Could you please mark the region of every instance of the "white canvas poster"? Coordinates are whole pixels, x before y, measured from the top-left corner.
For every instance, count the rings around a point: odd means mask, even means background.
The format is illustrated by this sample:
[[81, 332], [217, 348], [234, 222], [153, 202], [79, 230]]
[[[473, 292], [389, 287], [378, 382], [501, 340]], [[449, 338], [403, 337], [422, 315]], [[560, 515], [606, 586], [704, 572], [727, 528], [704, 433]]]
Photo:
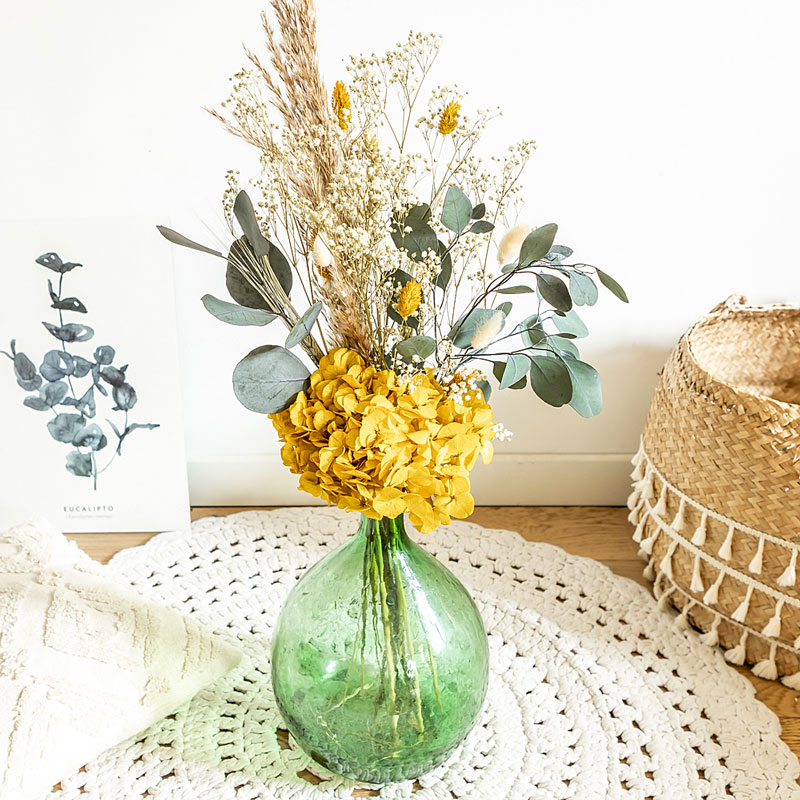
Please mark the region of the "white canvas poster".
[[184, 526], [190, 519], [180, 399], [172, 263], [152, 220], [109, 220], [0, 223], [0, 435], [3, 443], [0, 461], [0, 525], [6, 526], [34, 516], [45, 517], [65, 532], [158, 531]]

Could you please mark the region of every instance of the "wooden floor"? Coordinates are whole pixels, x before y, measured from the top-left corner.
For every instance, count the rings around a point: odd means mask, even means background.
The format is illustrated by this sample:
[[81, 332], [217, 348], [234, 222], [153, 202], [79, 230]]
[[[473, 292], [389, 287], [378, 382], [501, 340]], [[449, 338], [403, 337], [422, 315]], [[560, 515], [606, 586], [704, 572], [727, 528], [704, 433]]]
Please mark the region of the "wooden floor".
[[[631, 541], [631, 529], [627, 519], [627, 509], [602, 507], [479, 507], [475, 511], [470, 520], [485, 526], [516, 531], [529, 540], [553, 543], [574, 554], [592, 557], [607, 565], [615, 572], [647, 586], [648, 582], [641, 577], [642, 564], [637, 557], [637, 546]], [[737, 668], [754, 684], [759, 698], [779, 716], [783, 729], [783, 738], [796, 755], [800, 756], [800, 709], [798, 705], [800, 693], [787, 689], [780, 684], [755, 677], [746, 668]], [[92, 557], [104, 562], [121, 549], [142, 544], [153, 534], [123, 534], [68, 534]], [[224, 515], [245, 509], [237, 508], [195, 508], [192, 513], [192, 519], [213, 515]]]

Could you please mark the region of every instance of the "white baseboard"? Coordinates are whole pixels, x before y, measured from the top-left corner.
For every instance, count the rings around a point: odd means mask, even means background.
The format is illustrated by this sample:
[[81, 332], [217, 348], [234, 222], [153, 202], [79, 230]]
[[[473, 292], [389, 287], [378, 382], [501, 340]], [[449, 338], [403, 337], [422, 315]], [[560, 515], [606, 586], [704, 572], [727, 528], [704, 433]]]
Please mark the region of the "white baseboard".
[[[496, 454], [490, 466], [478, 465], [472, 473], [473, 494], [478, 505], [624, 505], [630, 490], [631, 454], [564, 454], [542, 453], [538, 454]], [[254, 457], [222, 457], [190, 461], [188, 465], [191, 504], [199, 506], [308, 505], [315, 501], [310, 496], [297, 490], [297, 478], [283, 467], [277, 454]]]

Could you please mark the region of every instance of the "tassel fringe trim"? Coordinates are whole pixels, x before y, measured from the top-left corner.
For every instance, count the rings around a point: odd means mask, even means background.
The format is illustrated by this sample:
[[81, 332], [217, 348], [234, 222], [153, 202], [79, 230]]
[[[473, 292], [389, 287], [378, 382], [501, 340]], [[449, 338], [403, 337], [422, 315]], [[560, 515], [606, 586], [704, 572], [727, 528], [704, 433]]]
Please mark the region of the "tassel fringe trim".
[[[737, 523], [701, 506], [667, 482], [641, 448], [633, 459], [633, 489], [628, 499], [629, 520], [634, 527], [633, 538], [640, 546], [639, 554], [647, 561], [642, 576], [655, 582], [653, 588], [660, 609], [665, 609], [679, 592], [686, 600], [672, 623], [681, 630], [690, 627], [689, 616], [695, 606], [705, 607], [712, 615], [709, 629], [699, 635], [699, 640], [706, 646], [718, 646], [720, 625], [726, 619], [743, 629], [737, 644], [726, 651], [724, 657], [731, 664], [741, 665], [746, 662], [749, 631], [745, 626], [755, 591], [775, 600], [773, 613], [759, 633], [769, 641], [768, 656], [752, 666], [754, 675], [771, 680], [779, 678], [776, 656], [778, 646], [792, 652], [792, 645], [779, 641], [783, 625], [782, 614], [787, 603], [800, 609], [800, 599], [782, 593], [773, 587], [789, 588], [797, 585], [798, 545]], [[767, 541], [788, 551], [788, 562], [774, 584], [768, 585], [750, 577], [761, 575], [764, 569], [764, 550]], [[711, 607], [718, 605], [720, 588], [726, 576], [740, 584], [745, 591], [741, 601], [729, 617]], [[673, 583], [674, 573], [674, 560], [678, 547], [693, 554], [691, 582], [688, 590]], [[728, 565], [741, 546], [746, 548], [748, 537], [756, 537], [756, 549], [745, 570]], [[710, 526], [711, 521], [724, 525], [725, 535], [716, 552], [705, 550], [710, 535], [713, 548], [721, 540], [713, 538], [717, 529]], [[780, 677], [781, 684], [800, 692], [800, 668], [796, 673]], [[654, 547], [662, 531], [669, 537], [659, 549], [663, 554], [659, 561], [654, 560]], [[709, 586], [704, 580], [710, 580], [709, 567], [716, 570], [716, 576]], [[769, 555], [771, 565], [780, 551], [770, 548]], [[675, 509], [674, 501], [678, 506], [670, 522], [667, 516], [668, 509]], [[800, 635], [793, 643], [794, 651], [800, 650]]]

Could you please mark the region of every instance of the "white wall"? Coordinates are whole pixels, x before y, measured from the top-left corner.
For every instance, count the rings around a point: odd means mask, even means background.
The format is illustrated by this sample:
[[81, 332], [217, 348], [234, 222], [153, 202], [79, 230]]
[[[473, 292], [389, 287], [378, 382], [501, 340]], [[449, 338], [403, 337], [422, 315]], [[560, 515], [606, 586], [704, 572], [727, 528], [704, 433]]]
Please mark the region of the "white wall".
[[[476, 497], [482, 502], [619, 503], [626, 494], [626, 461], [635, 448], [657, 372], [671, 346], [688, 324], [730, 293], [741, 292], [754, 301], [797, 300], [800, 295], [797, 239], [800, 50], [795, 43], [800, 15], [796, 3], [680, 0], [659, 4], [627, 0], [458, 0], [407, 0], [401, 3], [319, 1], [322, 60], [330, 86], [343, 73], [339, 59], [348, 52], [384, 49], [413, 29], [439, 31], [446, 36], [435, 79], [469, 88], [471, 102], [505, 109], [486, 140], [488, 152], [525, 135], [540, 143], [528, 179], [528, 223], [559, 222], [561, 237], [582, 259], [606, 268], [625, 285], [633, 302], [627, 308], [608, 295], [584, 315], [594, 333], [583, 351], [604, 378], [606, 408], [599, 418], [584, 421], [570, 410], [545, 408], [529, 391], [502, 394], [495, 404], [497, 416], [516, 433], [511, 443], [499, 444], [496, 464], [475, 473]], [[221, 231], [219, 203], [226, 168], [253, 171], [253, 156], [201, 110], [225, 97], [227, 79], [242, 63], [241, 42], [258, 46], [260, 1], [142, 0], [133, 5], [99, 0], [13, 4], [5, 0], [0, 38], [3, 117], [0, 127], [0, 219], [157, 214], [179, 230], [202, 239], [206, 224]], [[277, 463], [277, 441], [268, 421], [239, 407], [230, 390], [230, 371], [241, 355], [264, 340], [263, 330], [229, 328], [206, 315], [198, 299], [205, 291], [224, 295], [223, 275], [214, 259], [175, 250], [185, 418], [192, 498], [195, 503], [302, 502], [291, 478]]]

